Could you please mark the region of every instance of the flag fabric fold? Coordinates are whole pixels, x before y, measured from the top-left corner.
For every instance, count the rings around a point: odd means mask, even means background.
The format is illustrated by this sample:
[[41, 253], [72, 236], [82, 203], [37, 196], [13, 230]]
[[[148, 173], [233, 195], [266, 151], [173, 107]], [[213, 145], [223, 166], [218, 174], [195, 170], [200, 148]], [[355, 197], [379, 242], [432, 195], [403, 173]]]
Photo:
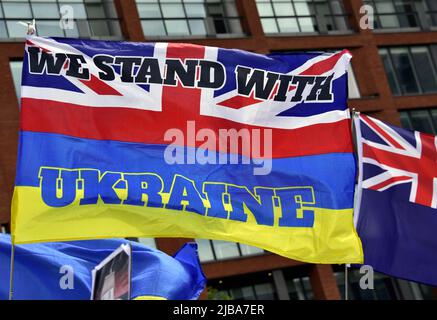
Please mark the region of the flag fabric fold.
[[435, 136], [394, 126], [364, 115], [356, 115], [354, 121], [356, 131], [360, 171], [355, 210], [355, 224], [363, 246], [365, 264], [370, 265], [377, 271], [396, 277], [437, 286], [437, 212], [436, 208], [437, 194], [437, 141]]
[[[172, 257], [158, 250], [150, 248], [137, 242], [115, 239], [102, 240], [80, 241], [71, 242], [15, 245], [13, 300], [89, 300], [91, 296], [92, 276], [92, 269], [122, 244], [129, 242], [132, 247], [131, 299], [167, 299], [188, 300], [197, 299], [205, 287], [206, 279], [203, 274], [197, 253], [197, 243], [187, 243]], [[9, 285], [11, 245], [10, 235], [0, 234], [0, 300], [7, 300], [9, 295]]]

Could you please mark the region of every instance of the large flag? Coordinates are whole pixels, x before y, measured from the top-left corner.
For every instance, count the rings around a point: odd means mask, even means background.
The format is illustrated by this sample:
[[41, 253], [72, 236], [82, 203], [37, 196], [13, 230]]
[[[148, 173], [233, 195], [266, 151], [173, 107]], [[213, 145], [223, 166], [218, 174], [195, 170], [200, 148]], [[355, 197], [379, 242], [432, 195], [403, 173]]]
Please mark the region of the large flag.
[[318, 263], [360, 262], [362, 258], [361, 245], [354, 229], [352, 216], [355, 167], [347, 106], [347, 68], [351, 55], [346, 51], [335, 53], [299, 53], [265, 56], [242, 51], [186, 44], [117, 42], [31, 37], [27, 41], [23, 66], [20, 145], [12, 219], [13, 240], [17, 243], [110, 237], [147, 236], [207, 238], [236, 241], [260, 247], [294, 259]]
[[[172, 257], [158, 250], [150, 248], [139, 243], [123, 240], [112, 239], [58, 243], [52, 243], [17, 245], [15, 249], [13, 299], [62, 300], [89, 300], [91, 296], [92, 278], [92, 269], [107, 257], [123, 243], [129, 242], [132, 246], [131, 299], [175, 299], [182, 300], [197, 299], [205, 287], [206, 279], [202, 272], [197, 253], [197, 245], [193, 243], [187, 243]], [[0, 300], [6, 300], [9, 296], [9, 271], [11, 247], [11, 240], [8, 234], [0, 234]]]
[[437, 169], [437, 152], [436, 137], [428, 134], [408, 130], [393, 126], [367, 116], [362, 115], [355, 118], [358, 150], [361, 172], [359, 180], [355, 213], [357, 229], [363, 245], [365, 264], [370, 265], [376, 270], [393, 276], [437, 286]]

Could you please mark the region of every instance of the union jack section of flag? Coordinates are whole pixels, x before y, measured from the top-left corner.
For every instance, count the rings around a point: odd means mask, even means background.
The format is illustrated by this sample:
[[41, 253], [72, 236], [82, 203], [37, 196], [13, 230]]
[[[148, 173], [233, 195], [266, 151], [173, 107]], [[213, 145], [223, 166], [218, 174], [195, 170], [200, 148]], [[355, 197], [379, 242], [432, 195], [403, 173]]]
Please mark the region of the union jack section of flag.
[[[83, 40], [30, 37], [27, 41], [26, 51], [28, 55], [37, 54], [37, 72], [29, 72], [23, 81], [22, 96], [26, 104], [31, 104], [34, 99], [92, 107], [125, 108], [155, 112], [165, 112], [170, 120], [180, 117], [171, 109], [172, 101], [183, 98], [192, 105], [192, 113], [185, 116], [191, 120], [198, 120], [199, 116], [219, 118], [246, 125], [285, 129], [296, 129], [323, 123], [333, 123], [349, 118], [346, 104], [347, 96], [344, 89], [347, 85], [347, 68], [351, 55], [347, 50], [335, 53], [293, 53], [292, 59], [282, 54], [263, 56], [242, 51], [184, 44], [183, 51], [180, 44], [162, 43], [147, 43], [136, 46], [121, 42], [108, 46], [101, 40], [98, 51]], [[183, 61], [202, 59], [219, 63], [225, 69], [223, 85], [212, 90], [187, 87], [176, 75], [176, 83], [173, 87], [155, 83], [145, 80], [141, 81], [137, 78], [142, 68], [142, 61], [147, 58], [156, 58], [162, 75], [169, 71], [165, 59], [177, 59]], [[60, 71], [54, 73], [46, 71], [42, 55], [62, 53], [68, 55], [64, 62], [59, 56], [54, 56], [53, 64], [54, 68], [62, 66]], [[309, 96], [321, 96], [316, 87], [324, 84], [316, 78], [324, 76], [330, 83], [329, 91], [325, 94], [332, 99], [313, 99], [309, 101], [301, 101]], [[234, 72], [241, 65], [250, 69], [245, 82], [247, 95], [238, 91], [238, 76]], [[86, 78], [74, 77], [69, 70], [72, 63], [86, 65], [89, 73]], [[103, 81], [101, 75], [109, 76], [101, 71], [109, 70], [109, 63], [115, 72]], [[262, 79], [255, 79], [255, 72], [261, 72], [266, 76]], [[69, 55], [79, 56], [84, 60], [72, 61]], [[200, 66], [196, 66], [196, 81], [199, 80]], [[150, 81], [153, 70], [145, 70]], [[117, 51], [117, 59], [111, 61], [111, 57]], [[307, 83], [301, 86], [298, 77]], [[122, 81], [131, 78], [131, 83]], [[300, 95], [302, 99], [292, 99]], [[185, 62], [183, 68], [189, 68]], [[120, 49], [114, 51], [114, 46]]]
[[357, 129], [357, 142], [361, 164], [362, 184], [363, 189], [372, 190], [380, 192], [388, 192], [396, 199], [400, 201], [407, 198], [410, 202], [433, 208], [437, 208], [437, 141], [435, 136], [416, 131], [412, 131], [389, 125], [379, 120], [363, 115], [358, 115], [354, 121]]

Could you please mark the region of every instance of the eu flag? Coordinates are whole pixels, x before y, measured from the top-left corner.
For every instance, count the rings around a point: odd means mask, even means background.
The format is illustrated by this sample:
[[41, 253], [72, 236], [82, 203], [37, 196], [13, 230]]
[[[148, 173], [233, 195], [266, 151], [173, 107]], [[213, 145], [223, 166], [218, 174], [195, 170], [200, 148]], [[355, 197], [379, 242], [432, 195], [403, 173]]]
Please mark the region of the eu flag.
[[[15, 246], [13, 299], [40, 300], [89, 300], [91, 295], [91, 270], [127, 240], [113, 240], [100, 240], [19, 245]], [[172, 299], [182, 300], [197, 299], [205, 287], [206, 280], [201, 269], [197, 253], [197, 245], [193, 243], [187, 243], [172, 257], [158, 250], [150, 248], [138, 243], [129, 241], [132, 247], [131, 298], [136, 299]], [[11, 246], [10, 235], [0, 234], [0, 300], [8, 299], [9, 289], [9, 271]], [[74, 277], [67, 280], [68, 275]]]

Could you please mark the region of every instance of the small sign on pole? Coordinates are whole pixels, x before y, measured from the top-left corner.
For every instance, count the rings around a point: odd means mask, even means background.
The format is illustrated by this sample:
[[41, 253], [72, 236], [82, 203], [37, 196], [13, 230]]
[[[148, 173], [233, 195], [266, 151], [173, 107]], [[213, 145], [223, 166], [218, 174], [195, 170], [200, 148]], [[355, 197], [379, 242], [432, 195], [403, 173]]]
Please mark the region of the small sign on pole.
[[130, 244], [123, 244], [93, 269], [92, 274], [92, 289], [91, 300], [129, 300], [131, 291], [131, 262], [132, 258], [131, 253], [131, 248]]

